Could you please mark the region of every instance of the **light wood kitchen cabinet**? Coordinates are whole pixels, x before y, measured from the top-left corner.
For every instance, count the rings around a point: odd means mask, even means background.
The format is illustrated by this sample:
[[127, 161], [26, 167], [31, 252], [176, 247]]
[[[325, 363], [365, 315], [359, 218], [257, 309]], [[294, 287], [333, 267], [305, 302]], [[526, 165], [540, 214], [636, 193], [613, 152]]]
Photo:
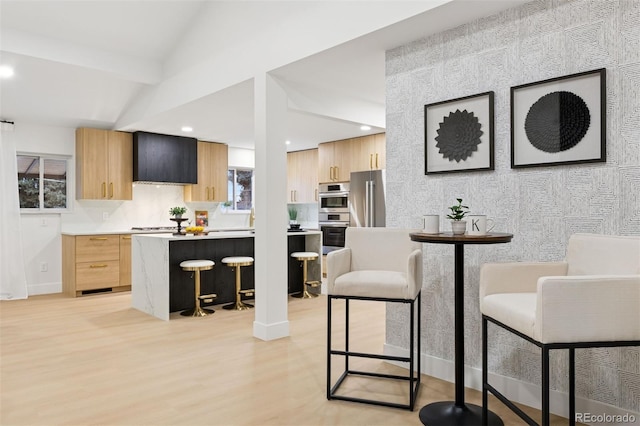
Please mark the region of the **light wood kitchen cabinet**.
[[322, 143], [318, 147], [318, 177], [320, 183], [342, 182], [350, 180], [350, 174], [352, 170], [351, 161], [351, 139]]
[[373, 160], [372, 163], [374, 165], [373, 169], [386, 169], [386, 133], [373, 134], [374, 140]]
[[194, 185], [186, 185], [184, 188], [184, 198], [186, 202], [201, 201], [223, 202], [228, 201], [227, 179], [228, 181], [228, 145], [220, 143], [210, 142], [198, 141], [198, 183]]
[[132, 279], [131, 275], [132, 271], [131, 264], [131, 235], [119, 235], [119, 282], [120, 286], [131, 286]]
[[289, 152], [287, 155], [287, 169], [288, 203], [316, 203], [318, 200], [318, 149], [310, 149], [301, 151]]
[[77, 128], [76, 133], [76, 199], [122, 200], [132, 200], [133, 166], [133, 139], [131, 133], [88, 128]]
[[386, 142], [385, 133], [378, 134], [318, 144], [318, 177], [320, 183], [325, 183], [349, 181], [351, 172], [381, 169], [386, 167]]
[[351, 171], [359, 171], [376, 170], [385, 168], [385, 158], [386, 144], [385, 133], [371, 135], [350, 139]]
[[363, 171], [372, 169], [373, 159], [372, 151], [374, 143], [373, 136], [366, 136], [355, 138], [349, 140], [349, 153], [351, 161], [351, 171]]
[[62, 235], [62, 275], [63, 293], [74, 297], [101, 291], [125, 291], [131, 289], [131, 248], [130, 235], [109, 234], [111, 235], [86, 235], [78, 236]]

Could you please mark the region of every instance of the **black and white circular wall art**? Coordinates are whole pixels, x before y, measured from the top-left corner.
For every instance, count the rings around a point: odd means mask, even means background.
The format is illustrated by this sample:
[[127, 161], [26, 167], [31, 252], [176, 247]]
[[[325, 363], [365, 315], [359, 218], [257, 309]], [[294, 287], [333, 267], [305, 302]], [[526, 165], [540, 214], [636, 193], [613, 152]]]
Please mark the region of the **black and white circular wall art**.
[[542, 96], [530, 107], [525, 119], [524, 126], [527, 138], [535, 148], [548, 153], [556, 153], [568, 150], [574, 147], [583, 139], [589, 128], [591, 121], [590, 111], [584, 100], [579, 96], [569, 91], [555, 91]]
[[425, 105], [425, 174], [493, 170], [494, 166], [493, 157], [493, 150], [494, 92], [490, 91], [473, 95], [437, 102]]
[[564, 165], [600, 162], [606, 162], [606, 69], [603, 68], [511, 87], [511, 168]]
[[465, 160], [472, 156], [474, 152], [478, 150], [478, 146], [481, 142], [481, 137], [483, 133], [478, 117], [472, 112], [465, 110], [461, 111], [458, 109], [444, 117], [437, 130], [438, 136], [434, 138], [437, 142], [436, 146], [442, 156], [450, 161], [460, 162]]

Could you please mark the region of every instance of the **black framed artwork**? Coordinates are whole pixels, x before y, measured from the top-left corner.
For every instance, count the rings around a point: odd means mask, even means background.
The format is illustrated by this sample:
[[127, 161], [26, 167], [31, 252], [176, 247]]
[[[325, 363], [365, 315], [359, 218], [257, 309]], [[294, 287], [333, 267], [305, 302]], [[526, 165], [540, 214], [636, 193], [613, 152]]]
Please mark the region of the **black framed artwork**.
[[494, 91], [479, 94], [425, 105], [425, 174], [431, 174], [488, 170], [494, 170]]
[[517, 86], [511, 88], [511, 168], [519, 168], [601, 162], [606, 161], [606, 68], [590, 71]]

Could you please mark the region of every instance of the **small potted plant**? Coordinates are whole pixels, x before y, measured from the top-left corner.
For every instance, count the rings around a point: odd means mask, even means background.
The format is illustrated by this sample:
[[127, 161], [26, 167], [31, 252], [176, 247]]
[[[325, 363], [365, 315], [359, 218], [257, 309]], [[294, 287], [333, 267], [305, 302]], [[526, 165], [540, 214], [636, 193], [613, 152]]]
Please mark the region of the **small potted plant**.
[[453, 221], [451, 222], [452, 228], [452, 233], [456, 235], [460, 235], [465, 233], [466, 229], [466, 220], [463, 220], [468, 212], [468, 206], [462, 205], [462, 198], [456, 198], [458, 204], [452, 206], [448, 209], [452, 212], [446, 216]]
[[289, 222], [290, 228], [294, 229], [299, 228], [299, 224], [297, 222], [297, 215], [298, 213], [296, 208], [292, 206], [288, 207]]
[[186, 207], [172, 207], [169, 211], [170, 214], [175, 218], [181, 218], [183, 214], [187, 211]]

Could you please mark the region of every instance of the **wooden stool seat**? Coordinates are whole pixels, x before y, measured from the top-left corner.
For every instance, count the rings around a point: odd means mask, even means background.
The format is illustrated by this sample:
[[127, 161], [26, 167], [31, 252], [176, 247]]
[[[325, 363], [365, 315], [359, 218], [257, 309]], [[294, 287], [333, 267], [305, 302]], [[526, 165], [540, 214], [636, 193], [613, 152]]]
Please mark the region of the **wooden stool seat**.
[[302, 292], [293, 294], [292, 297], [309, 299], [317, 297], [318, 295], [314, 293], [309, 293], [307, 287], [311, 287], [316, 288], [322, 284], [318, 281], [307, 281], [308, 266], [306, 262], [316, 260], [319, 256], [319, 254], [315, 252], [293, 252], [290, 256], [302, 262], [303, 271], [303, 275]]
[[235, 284], [236, 290], [236, 299], [233, 303], [223, 306], [224, 309], [231, 310], [245, 310], [253, 308], [253, 305], [242, 302], [242, 296], [253, 296], [255, 292], [255, 289], [241, 289], [241, 267], [245, 266], [249, 266], [253, 264], [254, 260], [252, 257], [246, 256], [229, 256], [231, 257], [226, 257], [221, 260], [222, 262], [230, 267], [235, 268], [236, 276]]
[[215, 312], [213, 309], [205, 309], [200, 306], [201, 300], [210, 303], [218, 296], [216, 294], [200, 295], [200, 289], [201, 285], [200, 278], [200, 272], [206, 270], [212, 270], [215, 264], [212, 260], [199, 260], [187, 260], [180, 263], [180, 267], [184, 270], [194, 272], [195, 278], [195, 288], [194, 292], [195, 300], [195, 308], [180, 312], [184, 316], [201, 317], [209, 315]]

